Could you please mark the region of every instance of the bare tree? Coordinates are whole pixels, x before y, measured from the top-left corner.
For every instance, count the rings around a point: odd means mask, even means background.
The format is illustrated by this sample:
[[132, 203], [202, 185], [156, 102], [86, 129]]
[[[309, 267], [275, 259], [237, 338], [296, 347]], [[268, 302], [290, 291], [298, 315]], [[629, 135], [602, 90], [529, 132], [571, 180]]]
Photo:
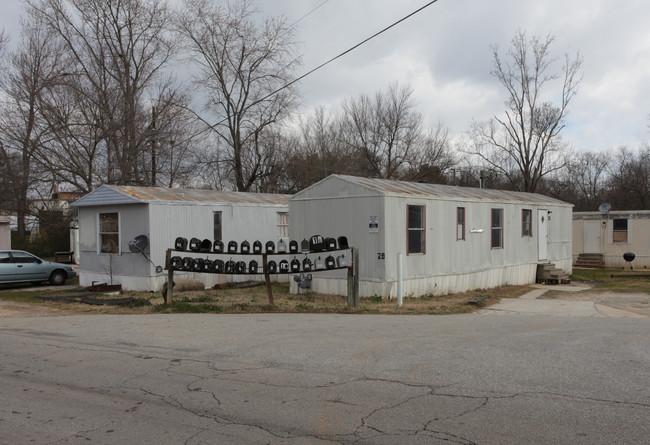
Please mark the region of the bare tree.
[[293, 143], [287, 143], [291, 150], [288, 156], [286, 172], [288, 189], [294, 193], [317, 182], [331, 174], [358, 174], [359, 164], [359, 158], [353, 148], [345, 144], [343, 137], [343, 123], [342, 119], [333, 114], [329, 114], [322, 107], [316, 109], [312, 115], [300, 121], [299, 126], [299, 132], [293, 139]]
[[395, 84], [390, 86], [387, 93], [378, 92], [373, 99], [363, 94], [357, 98], [344, 101], [341, 116], [329, 115], [321, 107], [299, 124], [300, 132], [298, 136], [285, 141], [285, 145], [291, 148], [286, 157], [287, 167], [284, 172], [284, 183], [288, 192], [296, 192], [331, 174], [344, 174], [443, 183], [447, 181], [446, 171], [457, 163], [452, 152], [449, 131], [441, 122], [427, 130], [423, 128], [421, 115], [415, 111], [410, 88], [401, 88]]
[[[85, 127], [78, 127], [83, 135], [82, 141], [77, 133], [57, 134], [65, 155], [71, 150], [84, 153], [84, 166], [97, 166], [98, 158], [105, 169], [98, 181], [122, 184], [150, 184], [152, 179], [148, 169], [142, 168], [143, 160], [148, 158], [151, 145], [151, 102], [160, 99], [153, 96], [158, 86], [167, 82], [164, 78], [164, 70], [173, 54], [173, 45], [167, 30], [171, 16], [165, 3], [153, 0], [29, 0], [32, 12], [41, 18], [63, 43], [72, 62], [68, 73], [74, 80], [68, 80], [67, 87], [74, 89], [74, 94], [67, 93], [63, 100], [70, 99], [82, 104], [83, 109], [57, 116], [63, 118], [62, 129], [67, 126], [66, 120], [74, 116], [85, 121]], [[82, 178], [86, 189], [95, 182], [95, 178]], [[60, 100], [56, 106], [66, 108]], [[166, 107], [160, 107], [163, 113]], [[58, 117], [52, 112], [51, 117]]]
[[294, 106], [297, 93], [293, 87], [285, 87], [291, 79], [294, 68], [299, 64], [299, 57], [294, 55], [293, 28], [282, 19], [271, 17], [258, 22], [253, 18], [255, 12], [249, 0], [240, 0], [220, 7], [209, 0], [186, 0], [183, 11], [178, 21], [178, 30], [185, 40], [200, 71], [195, 80], [204, 95], [204, 108], [213, 115], [202, 119], [223, 143], [226, 153], [215, 153], [212, 158], [217, 159], [238, 191], [248, 191], [255, 187], [265, 174], [264, 163], [267, 156], [260, 142], [263, 133], [269, 127], [285, 118]]
[[599, 205], [603, 203], [607, 173], [607, 169], [611, 161], [611, 156], [606, 152], [584, 152], [579, 153], [572, 157], [567, 166], [567, 180], [569, 187], [574, 190], [576, 194], [576, 198], [572, 201], [577, 209], [586, 211], [597, 209]]
[[422, 115], [414, 109], [413, 90], [410, 86], [401, 87], [396, 83], [390, 85], [386, 93], [378, 92], [372, 99], [364, 93], [355, 99], [347, 100], [343, 103], [344, 141], [355, 150], [364, 163], [362, 170], [366, 175], [386, 179], [399, 179], [403, 177], [405, 169], [412, 163], [423, 140], [422, 125]]
[[[471, 143], [464, 151], [478, 156], [489, 168], [499, 171], [509, 179], [515, 189], [530, 192], [535, 191], [541, 178], [565, 166], [566, 160], [563, 154], [567, 148], [559, 136], [565, 125], [569, 104], [576, 93], [581, 79], [582, 58], [578, 55], [572, 58], [566, 55], [559, 73], [553, 71], [556, 60], [551, 54], [552, 36], [527, 38], [526, 33], [520, 30], [512, 40], [510, 50], [506, 53], [512, 61], [508, 62], [502, 59], [496, 46], [492, 46], [494, 62], [492, 74], [507, 91], [506, 110], [502, 116], [496, 116], [487, 122], [474, 123], [470, 132]], [[556, 104], [546, 100], [553, 91], [556, 79], [560, 84], [556, 92], [558, 96]]]
[[650, 205], [650, 146], [644, 146], [635, 153], [634, 151], [624, 147], [620, 148], [614, 157], [613, 161], [609, 170], [609, 178], [607, 186], [607, 196], [609, 201], [619, 210], [648, 209]]
[[50, 128], [42, 118], [41, 110], [43, 98], [47, 90], [57, 83], [61, 77], [64, 69], [64, 53], [56, 40], [36, 19], [23, 22], [21, 33], [21, 40], [17, 49], [11, 56], [6, 75], [2, 79], [1, 85], [3, 93], [2, 111], [0, 114], [1, 156], [8, 188], [5, 192], [11, 196], [17, 217], [17, 234], [19, 242], [24, 243], [26, 239], [25, 219], [29, 212], [28, 194], [36, 182], [34, 161], [38, 151], [49, 136]]
[[432, 183], [448, 183], [448, 172], [458, 164], [451, 145], [451, 138], [449, 130], [442, 122], [438, 122], [435, 127], [429, 128], [424, 135], [421, 148], [417, 151], [417, 155], [412, 162], [404, 178], [408, 180], [413, 181]]
[[188, 187], [194, 187], [200, 185], [197, 179], [197, 166], [202, 162], [203, 156], [198, 156], [200, 149], [206, 142], [207, 135], [204, 127], [189, 109], [190, 97], [177, 90], [168, 89], [159, 95], [160, 99], [157, 103], [156, 110], [164, 110], [156, 116], [156, 129], [152, 132], [151, 145], [156, 154], [149, 159], [156, 159], [157, 166], [147, 164], [148, 170], [157, 173], [157, 184], [169, 187], [177, 186]]
[[88, 192], [92, 190], [96, 184], [106, 180], [101, 173], [106, 167], [104, 134], [98, 123], [101, 119], [101, 109], [75, 86], [71, 86], [69, 82], [80, 80], [67, 76], [62, 83], [49, 90], [44, 98], [41, 110], [43, 117], [47, 122], [51, 132], [51, 136], [42, 146], [38, 152], [38, 159], [50, 172], [53, 182], [58, 183], [64, 182], [71, 185], [79, 191]]

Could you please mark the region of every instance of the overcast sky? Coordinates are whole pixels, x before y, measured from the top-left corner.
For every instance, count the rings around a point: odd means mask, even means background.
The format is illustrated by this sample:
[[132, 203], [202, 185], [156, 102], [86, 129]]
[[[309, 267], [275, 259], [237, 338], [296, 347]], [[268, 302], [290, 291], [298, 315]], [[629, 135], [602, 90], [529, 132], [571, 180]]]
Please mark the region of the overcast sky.
[[[319, 105], [339, 111], [342, 100], [363, 93], [371, 94], [386, 89], [392, 81], [411, 85], [420, 110], [431, 125], [442, 120], [456, 135], [465, 132], [472, 121], [484, 121], [504, 110], [505, 93], [490, 73], [492, 66], [490, 44], [497, 44], [504, 53], [517, 29], [523, 29], [530, 35], [553, 35], [557, 38], [551, 50], [558, 56], [579, 52], [584, 59], [583, 78], [578, 94], [571, 103], [564, 137], [574, 149], [604, 151], [622, 146], [637, 147], [650, 140], [650, 25], [650, 0], [624, 0], [618, 2], [599, 0], [440, 0], [416, 15], [301, 81], [303, 111], [310, 111]], [[300, 19], [296, 24], [303, 60], [301, 74], [344, 51], [397, 20], [426, 4], [429, 0], [327, 0], [256, 0], [263, 13], [286, 16], [290, 22]], [[4, 0], [0, 25], [16, 39], [21, 0]]]

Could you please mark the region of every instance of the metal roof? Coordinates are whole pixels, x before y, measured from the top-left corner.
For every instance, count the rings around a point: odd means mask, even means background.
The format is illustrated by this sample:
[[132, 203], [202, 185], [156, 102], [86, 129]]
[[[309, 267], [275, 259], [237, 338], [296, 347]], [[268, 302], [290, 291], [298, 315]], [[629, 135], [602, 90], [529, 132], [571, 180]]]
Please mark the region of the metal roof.
[[418, 197], [451, 200], [512, 202], [548, 204], [573, 206], [563, 201], [540, 194], [532, 193], [456, 186], [436, 184], [419, 183], [395, 180], [376, 179], [342, 175], [333, 175], [323, 180], [325, 181], [331, 177], [337, 177], [344, 181], [356, 184], [363, 187], [374, 190], [386, 196]]
[[595, 211], [573, 212], [573, 220], [586, 219], [600, 219], [602, 218], [615, 219], [616, 217], [632, 219], [646, 219], [650, 218], [650, 210], [615, 210], [605, 213]]
[[257, 204], [287, 206], [291, 195], [260, 193], [217, 191], [213, 190], [181, 189], [158, 187], [103, 185], [72, 204], [78, 207], [117, 204], [154, 203], [175, 203], [205, 205], [212, 204]]

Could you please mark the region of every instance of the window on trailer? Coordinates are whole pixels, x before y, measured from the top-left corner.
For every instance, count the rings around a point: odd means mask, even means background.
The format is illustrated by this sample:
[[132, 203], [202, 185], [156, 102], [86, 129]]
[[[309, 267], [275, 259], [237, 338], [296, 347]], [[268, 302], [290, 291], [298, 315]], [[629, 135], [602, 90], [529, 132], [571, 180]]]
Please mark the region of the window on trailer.
[[532, 209], [522, 209], [522, 237], [527, 236], [532, 237]]
[[217, 211], [213, 212], [213, 233], [214, 241], [218, 240], [222, 240], [222, 212], [220, 211]]
[[613, 242], [618, 243], [628, 243], [628, 219], [613, 219]]
[[463, 207], [458, 207], [457, 210], [457, 240], [465, 240], [465, 208]]
[[99, 223], [100, 253], [119, 253], [119, 215], [116, 211], [111, 213], [99, 213]]
[[503, 209], [491, 209], [491, 247], [494, 249], [503, 247]]
[[407, 218], [408, 222], [407, 245], [407, 254], [425, 253], [425, 206], [413, 205], [407, 205]]
[[277, 217], [278, 225], [277, 223], [278, 233], [278, 238], [280, 239], [285, 238], [283, 239], [288, 239], [289, 235], [288, 236], [289, 222], [289, 212], [278, 212]]

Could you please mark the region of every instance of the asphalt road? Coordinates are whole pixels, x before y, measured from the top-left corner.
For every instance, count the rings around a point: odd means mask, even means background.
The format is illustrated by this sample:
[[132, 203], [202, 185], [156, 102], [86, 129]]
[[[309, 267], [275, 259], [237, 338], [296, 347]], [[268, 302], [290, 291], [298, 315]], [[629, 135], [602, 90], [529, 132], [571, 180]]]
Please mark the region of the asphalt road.
[[134, 443], [189, 444], [501, 444], [513, 443], [578, 444], [648, 443], [650, 435], [650, 320], [583, 316], [498, 315], [491, 313], [445, 316], [302, 315], [290, 314], [216, 315], [77, 316], [0, 319], [0, 444]]

